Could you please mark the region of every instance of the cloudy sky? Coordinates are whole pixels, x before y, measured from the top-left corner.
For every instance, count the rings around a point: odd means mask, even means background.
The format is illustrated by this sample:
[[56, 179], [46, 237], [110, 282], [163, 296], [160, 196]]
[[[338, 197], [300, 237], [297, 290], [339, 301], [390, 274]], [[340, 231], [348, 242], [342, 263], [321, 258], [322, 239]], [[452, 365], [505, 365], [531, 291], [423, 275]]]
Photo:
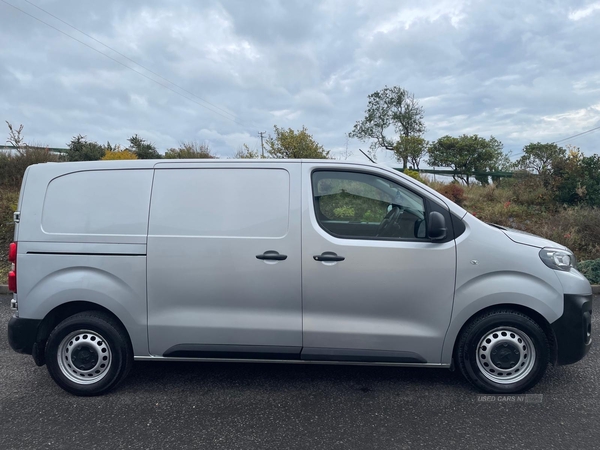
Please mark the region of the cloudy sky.
[[[216, 154], [230, 157], [243, 143], [260, 148], [257, 131], [272, 131], [274, 125], [298, 129], [304, 124], [319, 142], [339, 155], [346, 145], [345, 135], [363, 115], [368, 93], [396, 84], [414, 93], [424, 107], [428, 139], [465, 133], [496, 136], [514, 156], [530, 141], [549, 142], [600, 126], [600, 0], [587, 1], [339, 0], [315, 1], [279, 0], [130, 1], [0, 0], [0, 119], [23, 125], [27, 141], [62, 148], [78, 132], [97, 142], [124, 143], [134, 132], [155, 143], [161, 152], [185, 140], [209, 141]], [[600, 152], [600, 130], [569, 141], [588, 154]], [[368, 144], [350, 139], [348, 149], [367, 148]], [[53, 28], [11, 7], [7, 2], [49, 24]], [[87, 37], [59, 20], [69, 23], [94, 38]], [[379, 160], [384, 162], [391, 157], [380, 151]], [[95, 39], [120, 52], [110, 51]], [[86, 44], [72, 40], [57, 29]], [[131, 59], [154, 72], [135, 65]]]

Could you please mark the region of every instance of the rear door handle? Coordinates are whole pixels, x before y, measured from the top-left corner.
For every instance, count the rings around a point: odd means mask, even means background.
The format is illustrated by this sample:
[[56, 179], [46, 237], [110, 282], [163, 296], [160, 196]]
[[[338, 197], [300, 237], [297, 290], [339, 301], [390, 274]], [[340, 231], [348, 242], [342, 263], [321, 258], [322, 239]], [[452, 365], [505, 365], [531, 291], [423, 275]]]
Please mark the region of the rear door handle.
[[256, 255], [256, 258], [260, 260], [269, 260], [280, 261], [285, 260], [287, 259], [287, 255], [280, 254], [276, 251], [265, 251], [264, 253], [260, 255]]
[[341, 256], [339, 256], [335, 253], [333, 252], [324, 252], [320, 255], [316, 255], [312, 257], [315, 261], [326, 262], [334, 262], [341, 261], [345, 260], [345, 257]]

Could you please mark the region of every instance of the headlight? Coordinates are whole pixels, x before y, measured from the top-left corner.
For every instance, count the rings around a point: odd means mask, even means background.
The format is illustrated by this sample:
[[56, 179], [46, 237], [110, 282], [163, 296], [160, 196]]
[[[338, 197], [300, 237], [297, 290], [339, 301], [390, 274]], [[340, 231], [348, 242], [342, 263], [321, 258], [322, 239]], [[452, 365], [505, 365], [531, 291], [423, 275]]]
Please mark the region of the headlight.
[[557, 249], [549, 248], [543, 248], [539, 253], [541, 260], [550, 268], [556, 270], [568, 271], [572, 268], [576, 267], [576, 260], [574, 255], [569, 251]]

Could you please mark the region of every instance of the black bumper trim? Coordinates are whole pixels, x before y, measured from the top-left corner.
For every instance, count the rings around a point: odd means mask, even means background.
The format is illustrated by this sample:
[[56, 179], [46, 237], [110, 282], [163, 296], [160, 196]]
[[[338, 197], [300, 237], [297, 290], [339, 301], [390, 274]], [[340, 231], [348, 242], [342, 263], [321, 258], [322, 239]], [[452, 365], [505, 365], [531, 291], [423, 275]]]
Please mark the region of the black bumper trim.
[[31, 355], [34, 343], [36, 342], [38, 327], [42, 320], [21, 318], [14, 316], [10, 319], [8, 326], [8, 340], [9, 344], [13, 350], [19, 353], [27, 354]]
[[553, 331], [556, 339], [557, 349], [557, 364], [560, 365], [572, 364], [582, 359], [587, 353], [591, 346], [591, 331], [592, 295], [576, 295], [566, 294], [564, 297], [564, 308], [563, 315], [551, 325]]

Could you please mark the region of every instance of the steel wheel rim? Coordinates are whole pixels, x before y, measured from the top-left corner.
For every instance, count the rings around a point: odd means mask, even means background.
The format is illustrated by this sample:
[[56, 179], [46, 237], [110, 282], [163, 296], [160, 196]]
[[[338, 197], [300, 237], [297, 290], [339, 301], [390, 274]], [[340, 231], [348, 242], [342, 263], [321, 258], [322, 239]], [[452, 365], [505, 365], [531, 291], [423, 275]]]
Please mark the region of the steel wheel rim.
[[486, 333], [479, 342], [476, 351], [476, 357], [477, 365], [482, 374], [489, 380], [499, 384], [512, 384], [522, 380], [532, 372], [536, 359], [536, 351], [531, 339], [524, 331], [509, 327], [499, 327]]
[[67, 335], [60, 343], [58, 347], [57, 358], [58, 365], [63, 375], [71, 381], [78, 384], [85, 385], [96, 383], [105, 377], [111, 367], [112, 359], [112, 355], [110, 347], [104, 338], [99, 334], [90, 330], [77, 330]]

